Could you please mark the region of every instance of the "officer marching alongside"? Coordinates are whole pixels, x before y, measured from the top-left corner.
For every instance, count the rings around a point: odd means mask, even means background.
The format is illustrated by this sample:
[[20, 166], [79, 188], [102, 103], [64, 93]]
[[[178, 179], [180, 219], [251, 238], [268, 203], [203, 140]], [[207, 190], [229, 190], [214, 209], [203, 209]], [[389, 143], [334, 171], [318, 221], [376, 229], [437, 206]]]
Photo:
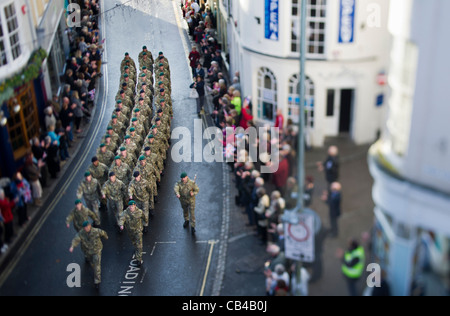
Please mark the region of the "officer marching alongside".
[[185, 221], [183, 227], [187, 229], [190, 223], [192, 234], [195, 234], [196, 230], [195, 206], [196, 196], [199, 192], [199, 188], [195, 181], [190, 180], [186, 172], [181, 173], [181, 180], [175, 184], [174, 190], [175, 194], [180, 201], [183, 211], [184, 219]]
[[95, 288], [98, 289], [101, 282], [101, 257], [103, 246], [101, 238], [108, 240], [108, 236], [105, 231], [97, 228], [93, 228], [90, 222], [86, 221], [82, 224], [83, 227], [77, 234], [72, 241], [71, 247], [68, 252], [73, 253], [74, 249], [81, 243], [81, 248], [85, 256], [86, 261], [90, 263], [91, 266], [94, 270], [94, 280]]

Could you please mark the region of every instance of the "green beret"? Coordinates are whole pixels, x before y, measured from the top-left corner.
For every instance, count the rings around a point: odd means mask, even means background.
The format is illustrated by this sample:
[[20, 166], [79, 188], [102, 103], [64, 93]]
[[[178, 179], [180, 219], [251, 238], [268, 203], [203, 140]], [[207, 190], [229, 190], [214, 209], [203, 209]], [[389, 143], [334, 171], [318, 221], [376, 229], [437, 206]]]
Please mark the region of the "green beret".
[[84, 176], [87, 177], [91, 175], [92, 174], [88, 171], [86, 172], [85, 172]]
[[83, 221], [82, 227], [84, 228], [91, 225], [89, 221], [85, 221], [84, 223]]
[[125, 66], [124, 68], [125, 70], [129, 69], [129, 66]]
[[100, 146], [100, 148], [106, 147], [106, 144], [102, 143]]
[[161, 81], [157, 83], [159, 84], [157, 85], [165, 84]]
[[146, 47], [148, 46], [143, 46], [142, 50], [143, 48], [143, 50], [148, 48]]
[[136, 130], [133, 126], [131, 129], [130, 127], [130, 132], [135, 132]]
[[117, 119], [118, 118], [117, 115], [113, 114], [115, 115], [112, 115], [112, 119]]
[[125, 56], [129, 56], [129, 53], [127, 52], [126, 51]]
[[107, 128], [108, 132], [109, 130], [113, 130], [113, 127], [112, 126], [108, 126]]
[[139, 159], [139, 161], [142, 161], [146, 159], [145, 156], [140, 156]]
[[144, 73], [142, 73], [141, 72], [140, 77], [145, 77], [147, 75]]
[[160, 72], [159, 76], [164, 76], [164, 72]]
[[122, 100], [117, 100], [116, 102], [117, 104], [121, 104], [122, 102]]
[[157, 125], [153, 125], [151, 129], [153, 129], [157, 128]]
[[130, 139], [132, 137], [130, 135], [126, 135], [124, 138], [126, 141], [126, 139]]
[[165, 99], [162, 99], [161, 98], [160, 103], [165, 102]]
[[136, 205], [136, 202], [133, 200], [131, 200], [128, 204], [129, 206], [134, 205]]
[[143, 66], [142, 69], [145, 70], [148, 68], [145, 66]]
[[81, 204], [83, 202], [79, 199], [78, 198], [75, 202], [75, 205]]
[[164, 65], [165, 64], [161, 63], [160, 62], [159, 67], [163, 67]]
[[115, 159], [116, 160], [121, 160], [121, 157], [120, 156], [116, 156]]
[[135, 117], [133, 117], [132, 120], [132, 122], [135, 122], [139, 120]]
[[121, 147], [120, 150], [121, 152], [126, 151], [126, 148], [125, 147]]
[[148, 137], [148, 139], [153, 139], [154, 137], [153, 133], [152, 135], [151, 133]]
[[188, 176], [186, 172], [183, 172], [180, 177], [182, 179], [186, 178]]
[[129, 75], [125, 73], [123, 76], [124, 78], [128, 78], [129, 76]]
[[110, 138], [112, 137], [108, 134], [106, 136], [105, 134], [105, 139]]
[[135, 114], [136, 113], [141, 111], [139, 110], [141, 109], [138, 108], [134, 109]]

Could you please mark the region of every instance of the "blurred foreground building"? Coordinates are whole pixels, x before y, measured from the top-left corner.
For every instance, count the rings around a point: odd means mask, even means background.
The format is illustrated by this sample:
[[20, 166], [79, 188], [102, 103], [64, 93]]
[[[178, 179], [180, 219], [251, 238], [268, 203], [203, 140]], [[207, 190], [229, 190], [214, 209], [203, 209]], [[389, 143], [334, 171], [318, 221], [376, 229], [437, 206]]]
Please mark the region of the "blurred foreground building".
[[373, 249], [376, 261], [380, 263], [386, 273], [394, 295], [450, 295], [450, 130], [449, 126], [450, 104], [449, 84], [450, 80], [450, 44], [448, 40], [450, 1], [444, 0], [393, 0], [390, 5], [389, 29], [393, 38], [389, 84], [391, 92], [388, 103], [388, 119], [381, 140], [372, 146], [369, 157], [370, 170], [374, 180], [373, 195], [376, 221], [375, 225]]

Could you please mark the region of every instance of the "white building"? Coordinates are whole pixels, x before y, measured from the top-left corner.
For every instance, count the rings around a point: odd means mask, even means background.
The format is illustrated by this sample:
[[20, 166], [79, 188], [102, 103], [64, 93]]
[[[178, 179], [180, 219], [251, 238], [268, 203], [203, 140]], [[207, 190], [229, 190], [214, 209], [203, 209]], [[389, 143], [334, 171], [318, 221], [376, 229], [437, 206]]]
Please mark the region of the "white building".
[[[312, 146], [322, 146], [326, 136], [337, 136], [343, 133], [349, 136], [357, 144], [373, 142], [380, 133], [385, 112], [384, 105], [386, 87], [377, 80], [386, 73], [388, 61], [389, 35], [387, 31], [388, 0], [307, 0], [307, 52], [306, 75], [308, 140]], [[259, 124], [274, 124], [277, 108], [282, 109], [285, 118], [297, 123], [299, 118], [299, 108], [300, 38], [300, 0], [268, 0], [262, 1], [241, 0], [237, 1], [220, 1], [221, 21], [228, 15], [228, 32], [229, 42], [225, 47], [230, 55], [230, 74], [240, 70], [242, 87], [244, 96], [252, 96], [255, 121]]]
[[450, 107], [450, 95], [448, 91], [450, 80], [450, 45], [448, 34], [450, 23], [447, 14], [450, 10], [450, 2], [445, 0], [397, 0], [391, 1], [389, 29], [393, 37], [389, 83], [391, 89], [388, 105], [389, 116], [381, 140], [372, 146], [369, 157], [370, 169], [375, 181], [373, 189], [373, 198], [376, 205], [375, 212], [376, 217], [374, 247], [376, 259], [387, 273], [394, 295], [413, 295], [419, 293], [421, 288], [427, 295], [448, 295], [450, 291], [450, 167], [450, 131], [449, 127]]

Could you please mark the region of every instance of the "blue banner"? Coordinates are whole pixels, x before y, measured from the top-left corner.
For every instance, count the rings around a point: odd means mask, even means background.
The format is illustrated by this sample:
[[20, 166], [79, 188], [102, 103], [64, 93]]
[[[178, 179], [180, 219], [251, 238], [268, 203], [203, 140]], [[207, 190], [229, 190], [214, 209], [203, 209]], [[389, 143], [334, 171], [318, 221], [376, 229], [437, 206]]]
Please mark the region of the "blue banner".
[[340, 0], [340, 13], [339, 36], [339, 43], [354, 43], [354, 34], [355, 12], [356, 0]]
[[279, 0], [265, 0], [265, 38], [270, 40], [279, 41]]

